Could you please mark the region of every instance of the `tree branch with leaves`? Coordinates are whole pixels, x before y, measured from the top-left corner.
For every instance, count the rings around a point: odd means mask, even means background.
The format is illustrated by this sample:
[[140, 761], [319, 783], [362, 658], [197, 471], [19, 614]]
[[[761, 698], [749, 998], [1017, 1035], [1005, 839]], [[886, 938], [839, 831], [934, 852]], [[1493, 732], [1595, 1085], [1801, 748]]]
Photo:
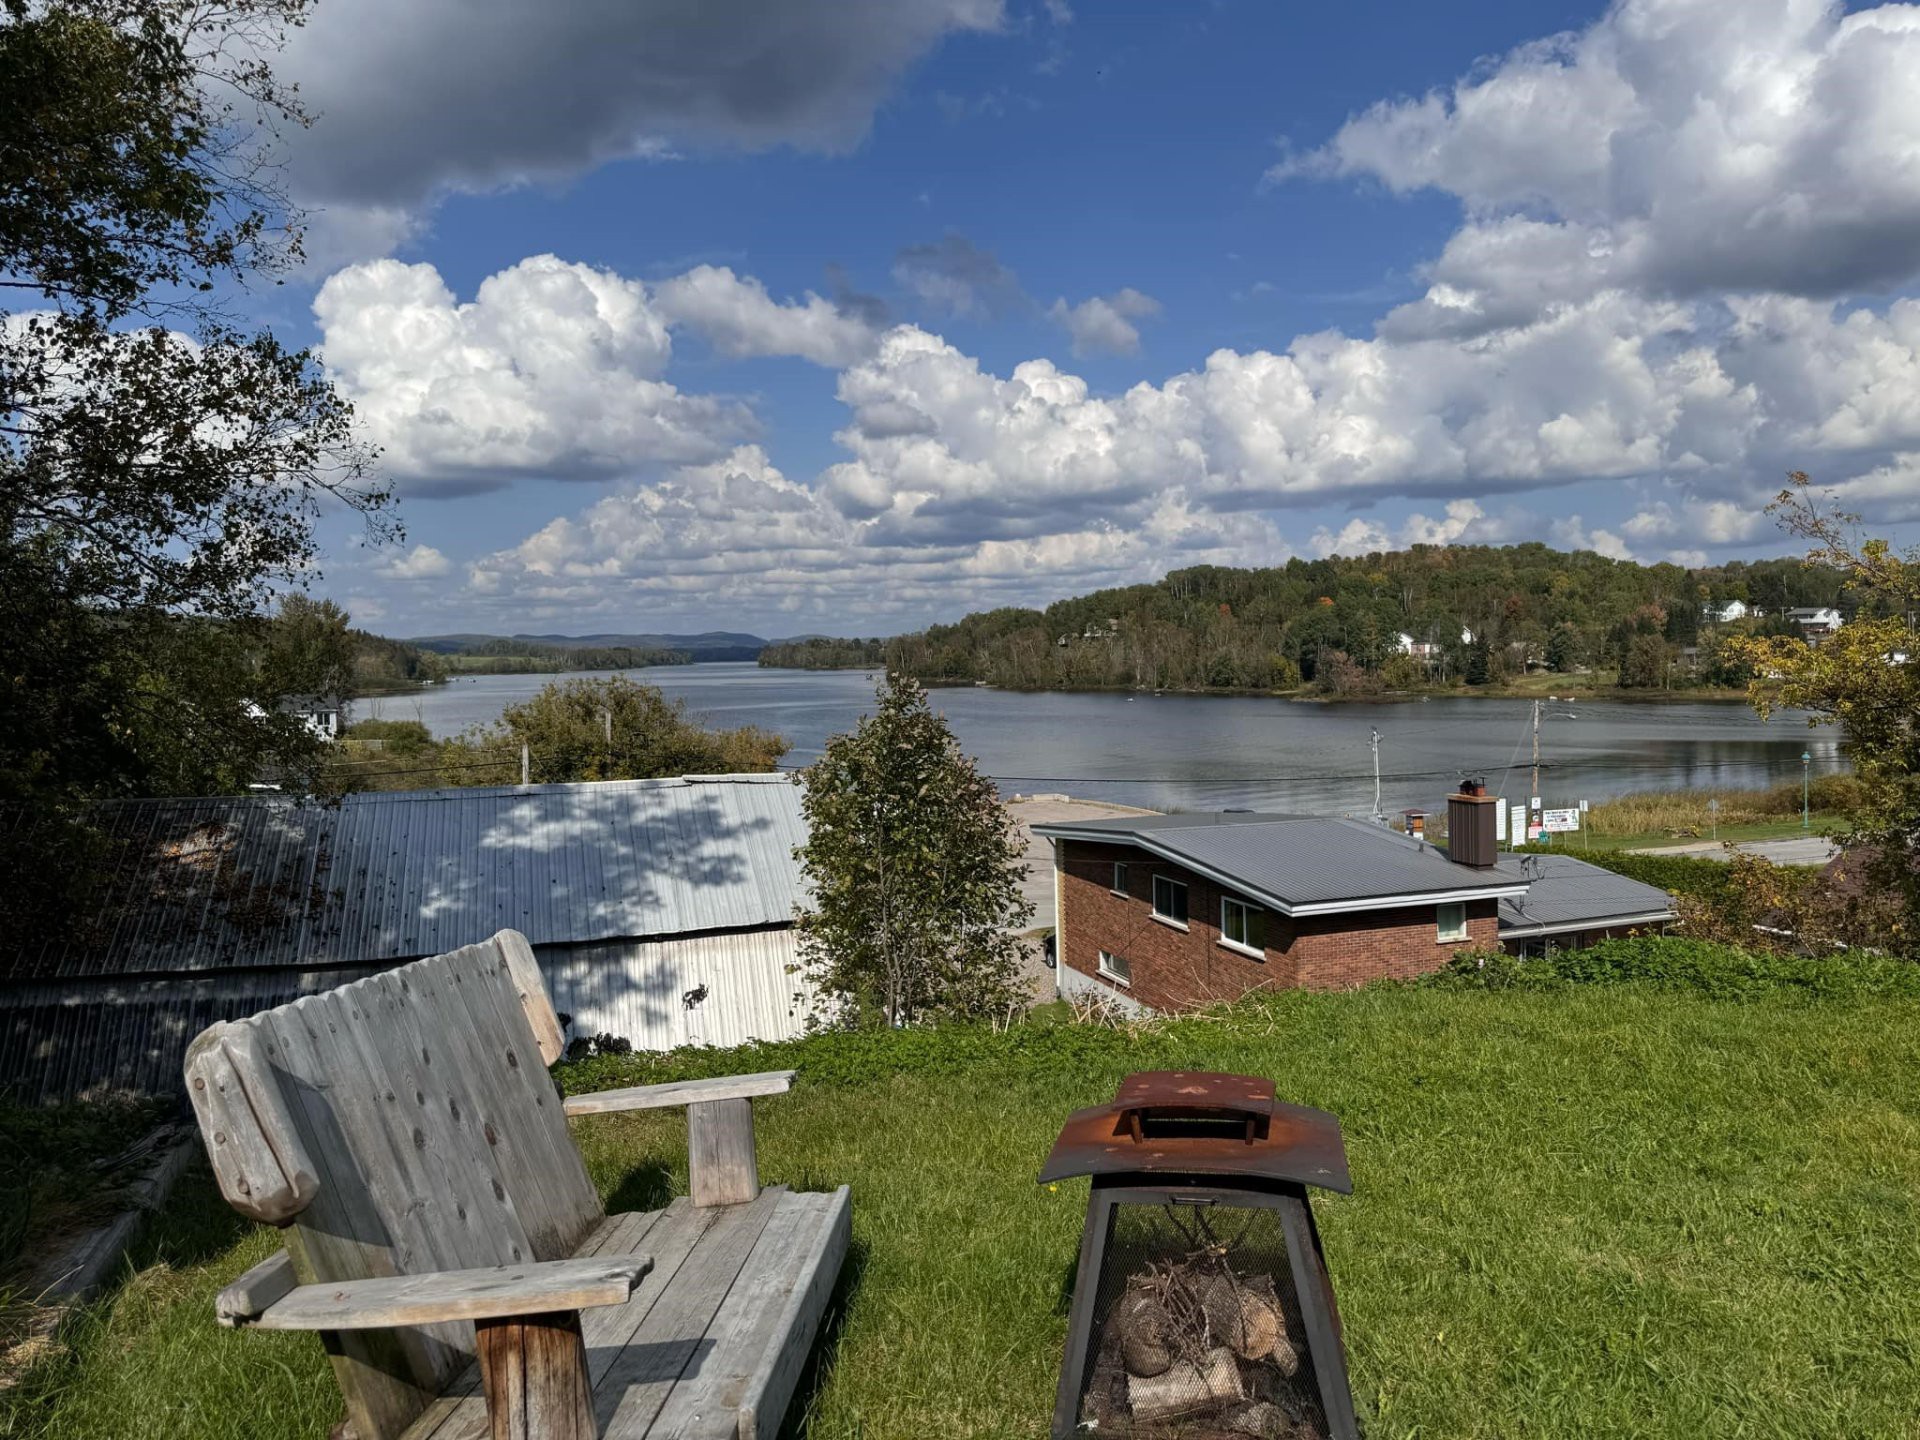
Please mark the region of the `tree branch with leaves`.
[[1783, 707], [1810, 711], [1810, 724], [1840, 727], [1844, 748], [1862, 783], [1862, 802], [1838, 838], [1876, 884], [1899, 898], [1904, 916], [1890, 924], [1889, 946], [1908, 952], [1920, 945], [1920, 648], [1913, 624], [1920, 613], [1920, 550], [1898, 551], [1887, 540], [1866, 535], [1858, 516], [1836, 509], [1804, 472], [1796, 472], [1768, 509], [1790, 533], [1809, 543], [1808, 564], [1834, 568], [1845, 574], [1854, 615], [1816, 644], [1791, 636], [1751, 636], [1731, 643], [1755, 674], [1748, 693], [1763, 717]]

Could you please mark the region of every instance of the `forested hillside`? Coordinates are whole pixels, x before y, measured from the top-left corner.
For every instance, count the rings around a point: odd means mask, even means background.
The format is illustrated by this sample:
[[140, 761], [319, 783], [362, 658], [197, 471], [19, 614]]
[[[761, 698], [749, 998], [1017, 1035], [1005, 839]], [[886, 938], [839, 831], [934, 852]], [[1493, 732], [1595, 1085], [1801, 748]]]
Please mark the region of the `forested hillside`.
[[[936, 682], [980, 681], [1018, 687], [1286, 689], [1307, 685], [1331, 694], [1501, 683], [1533, 669], [1595, 674], [1633, 689], [1744, 685], [1747, 673], [1723, 651], [1729, 635], [1788, 628], [1782, 612], [1791, 606], [1872, 605], [1872, 598], [1847, 594], [1841, 574], [1790, 558], [1690, 570], [1670, 564], [1647, 565], [1527, 545], [1426, 547], [1364, 557], [1299, 560], [1268, 569], [1197, 568], [1173, 572], [1157, 583], [1096, 592], [1036, 610], [1003, 608], [886, 641], [815, 641], [768, 650], [762, 663], [824, 666], [879, 663]], [[1723, 622], [1717, 617], [1736, 599], [1759, 613]]]

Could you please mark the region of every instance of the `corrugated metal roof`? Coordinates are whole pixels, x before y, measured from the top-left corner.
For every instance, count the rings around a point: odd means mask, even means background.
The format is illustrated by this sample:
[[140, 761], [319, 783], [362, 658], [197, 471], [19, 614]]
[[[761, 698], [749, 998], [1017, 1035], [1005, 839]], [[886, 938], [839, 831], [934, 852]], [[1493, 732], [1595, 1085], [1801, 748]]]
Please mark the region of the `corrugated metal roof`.
[[452, 950], [514, 927], [537, 945], [680, 934], [788, 923], [802, 888], [793, 850], [806, 838], [797, 789], [787, 775], [741, 775], [573, 784], [357, 794], [332, 807], [267, 797], [117, 802], [98, 811], [119, 856], [96, 932], [88, 941], [17, 948], [4, 973], [15, 979], [388, 963]]
[[1567, 855], [1544, 853], [1524, 856], [1523, 867], [1533, 878], [1525, 895], [1502, 899], [1497, 906], [1502, 937], [1593, 928], [1612, 922], [1637, 921], [1648, 924], [1673, 915], [1672, 899], [1665, 891]]
[[1058, 839], [1108, 840], [1135, 844], [1279, 903], [1282, 909], [1374, 901], [1391, 897], [1488, 890], [1523, 885], [1526, 879], [1510, 856], [1489, 869], [1456, 865], [1443, 849], [1377, 825], [1356, 820], [1228, 812], [1220, 814], [1132, 816], [1034, 826], [1035, 833]]

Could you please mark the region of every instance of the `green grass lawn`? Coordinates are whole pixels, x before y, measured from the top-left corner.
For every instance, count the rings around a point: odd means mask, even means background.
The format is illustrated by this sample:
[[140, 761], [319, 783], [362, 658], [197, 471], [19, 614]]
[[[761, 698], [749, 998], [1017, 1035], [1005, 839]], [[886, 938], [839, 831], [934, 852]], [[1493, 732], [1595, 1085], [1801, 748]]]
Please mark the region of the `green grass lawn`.
[[[836, 1037], [739, 1056], [696, 1056], [599, 1071], [603, 1081], [801, 1061], [800, 1084], [756, 1108], [763, 1176], [805, 1188], [853, 1185], [854, 1247], [824, 1357], [804, 1384], [806, 1433], [815, 1438], [1043, 1435], [1065, 1331], [1066, 1290], [1087, 1184], [1037, 1188], [1032, 1179], [1068, 1109], [1105, 1100], [1128, 1070], [1174, 1065], [1263, 1073], [1284, 1097], [1333, 1110], [1345, 1124], [1357, 1193], [1315, 1200], [1346, 1325], [1356, 1396], [1369, 1437], [1920, 1436], [1920, 1000], [1764, 994], [1743, 1001], [1630, 984], [1533, 991], [1385, 987], [1342, 996], [1295, 995], [1137, 1032], [1034, 1025], [1015, 1032]], [[339, 1411], [319, 1346], [310, 1336], [225, 1333], [212, 1324], [212, 1293], [275, 1243], [225, 1212], [203, 1173], [186, 1182], [136, 1257], [129, 1281], [67, 1333], [68, 1347], [0, 1400], [0, 1436], [319, 1436]], [[684, 1121], [664, 1111], [576, 1122], [593, 1175], [614, 1203], [644, 1207], [685, 1186]]]

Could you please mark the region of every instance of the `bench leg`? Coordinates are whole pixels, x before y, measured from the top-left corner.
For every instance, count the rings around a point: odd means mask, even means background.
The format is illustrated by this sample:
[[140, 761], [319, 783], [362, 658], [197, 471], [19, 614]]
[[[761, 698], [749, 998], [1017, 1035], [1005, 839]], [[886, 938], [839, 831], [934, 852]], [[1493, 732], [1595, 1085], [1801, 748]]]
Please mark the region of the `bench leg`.
[[760, 1194], [750, 1100], [745, 1097], [692, 1103], [688, 1107], [688, 1142], [691, 1199], [697, 1207], [749, 1203]]
[[578, 1311], [476, 1321], [477, 1353], [493, 1440], [596, 1440], [595, 1419], [580, 1319]]

